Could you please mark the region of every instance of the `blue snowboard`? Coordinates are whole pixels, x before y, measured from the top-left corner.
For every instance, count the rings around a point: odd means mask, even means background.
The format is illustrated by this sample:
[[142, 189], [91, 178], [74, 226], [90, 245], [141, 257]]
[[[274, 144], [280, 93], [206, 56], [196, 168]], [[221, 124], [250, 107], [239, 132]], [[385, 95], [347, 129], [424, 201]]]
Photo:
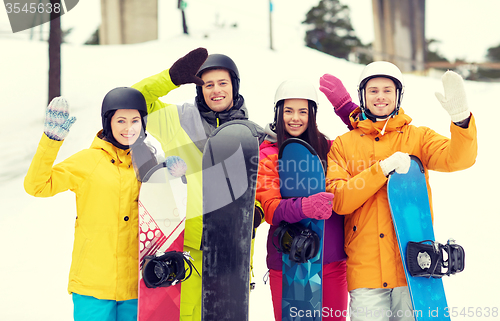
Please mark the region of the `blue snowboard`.
[[411, 167], [407, 174], [394, 173], [390, 176], [387, 187], [389, 203], [405, 272], [413, 306], [415, 321], [432, 320], [450, 320], [448, 307], [442, 280], [438, 278], [412, 277], [409, 273], [407, 262], [407, 245], [409, 241], [418, 242], [426, 240], [435, 240], [424, 169], [419, 159], [415, 156], [411, 156]]
[[[304, 219], [300, 223], [317, 233], [320, 238], [320, 247], [317, 255], [305, 263], [296, 263], [290, 260], [288, 254], [283, 254], [282, 287], [282, 320], [299, 320], [317, 321], [321, 320], [322, 300], [322, 279], [324, 224], [324, 220]], [[305, 197], [325, 191], [325, 176], [323, 167], [320, 159], [312, 147], [304, 141], [296, 138], [290, 138], [284, 142], [280, 148], [279, 155], [278, 169], [280, 180], [280, 191], [283, 198], [300, 197]], [[291, 317], [302, 314], [309, 317], [297, 318]]]

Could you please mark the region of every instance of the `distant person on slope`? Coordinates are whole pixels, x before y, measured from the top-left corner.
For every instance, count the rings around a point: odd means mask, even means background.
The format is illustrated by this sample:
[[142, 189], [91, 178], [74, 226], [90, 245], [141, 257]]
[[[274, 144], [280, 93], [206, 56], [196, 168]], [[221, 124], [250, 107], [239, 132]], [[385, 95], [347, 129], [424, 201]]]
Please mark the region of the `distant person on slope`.
[[438, 100], [451, 117], [451, 139], [438, 134], [429, 128], [410, 125], [411, 119], [400, 107], [404, 89], [403, 77], [398, 67], [389, 62], [377, 61], [366, 66], [361, 74], [358, 88], [360, 107], [351, 114], [350, 119], [353, 130], [335, 139], [328, 154], [327, 191], [334, 194], [333, 209], [337, 214], [345, 215], [345, 248], [347, 255], [347, 279], [350, 298], [351, 320], [389, 320], [387, 315], [393, 316], [390, 320], [413, 320], [412, 306], [388, 203], [386, 186], [390, 172], [406, 173], [410, 166], [410, 155], [416, 155], [424, 164], [426, 178], [428, 169], [446, 172], [462, 170], [474, 165], [477, 154], [477, 137], [475, 121], [468, 107], [462, 78], [450, 70], [443, 75], [444, 95], [436, 93]]
[[75, 235], [68, 289], [72, 294], [74, 305], [74, 320], [79, 321], [103, 320], [108, 321], [137, 320], [138, 276], [138, 196], [140, 185], [135, 173], [130, 148], [133, 144], [149, 150], [144, 144], [147, 108], [144, 97], [138, 90], [126, 87], [112, 89], [104, 98], [101, 111], [103, 129], [99, 131], [90, 147], [81, 151], [53, 166], [59, 150], [76, 118], [69, 116], [69, 105], [63, 97], [54, 98], [47, 108], [43, 135], [24, 181], [24, 188], [28, 194], [38, 197], [49, 197], [68, 190], [73, 191], [76, 195], [77, 216], [75, 227]]

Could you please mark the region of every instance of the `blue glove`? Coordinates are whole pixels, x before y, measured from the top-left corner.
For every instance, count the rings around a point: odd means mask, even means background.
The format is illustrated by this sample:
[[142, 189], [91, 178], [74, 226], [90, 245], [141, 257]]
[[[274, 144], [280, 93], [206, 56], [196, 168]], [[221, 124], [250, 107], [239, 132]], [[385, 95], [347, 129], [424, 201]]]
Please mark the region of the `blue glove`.
[[70, 128], [77, 119], [74, 117], [69, 117], [69, 106], [66, 100], [62, 97], [55, 97], [49, 104], [46, 110], [46, 113], [44, 127], [44, 132], [50, 139], [60, 141], [64, 140], [68, 134]]

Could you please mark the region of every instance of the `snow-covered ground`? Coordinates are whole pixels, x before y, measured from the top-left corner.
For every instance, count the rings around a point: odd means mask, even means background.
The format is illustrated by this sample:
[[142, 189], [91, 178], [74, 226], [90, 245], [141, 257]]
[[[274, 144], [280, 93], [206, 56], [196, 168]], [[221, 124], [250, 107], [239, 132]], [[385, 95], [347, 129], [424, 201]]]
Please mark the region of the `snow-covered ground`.
[[[36, 320], [45, 321], [70, 320], [72, 316], [72, 301], [66, 290], [72, 247], [75, 212], [74, 193], [67, 192], [45, 199], [31, 197], [24, 192], [23, 180], [43, 131], [44, 112], [47, 102], [48, 44], [14, 37], [0, 38], [0, 108], [3, 121], [0, 127], [0, 181], [1, 208], [0, 213], [0, 320]], [[275, 51], [268, 50], [267, 20], [255, 24], [256, 13], [247, 12], [248, 19], [238, 20], [238, 28], [229, 27], [233, 20], [221, 15], [219, 19], [228, 19], [224, 27], [215, 27], [213, 17], [192, 24], [190, 37], [172, 33], [158, 41], [126, 46], [100, 46], [62, 45], [62, 94], [69, 100], [71, 112], [77, 119], [58, 156], [59, 161], [88, 146], [100, 127], [100, 105], [106, 92], [115, 87], [129, 85], [169, 67], [177, 59], [194, 48], [205, 47], [212, 53], [223, 53], [232, 57], [238, 66], [241, 77], [241, 89], [252, 120], [263, 126], [272, 120], [274, 92], [280, 83], [290, 77], [301, 77], [318, 84], [320, 75], [331, 72], [342, 80], [356, 102], [357, 79], [363, 67], [304, 47], [302, 27], [294, 27], [284, 24], [276, 27]], [[500, 209], [496, 202], [500, 177], [496, 162], [500, 155], [497, 132], [488, 120], [496, 115], [500, 84], [466, 82], [468, 101], [478, 123], [479, 152], [476, 164], [470, 169], [455, 173], [431, 173], [430, 177], [433, 194], [437, 240], [444, 242], [451, 236], [466, 249], [466, 268], [464, 272], [444, 280], [449, 304], [459, 314], [454, 320], [498, 318], [500, 278], [496, 274], [500, 261], [494, 248], [500, 218]], [[416, 125], [428, 126], [449, 137], [450, 118], [434, 96], [434, 91], [443, 91], [440, 79], [405, 74], [406, 89], [402, 106]], [[269, 284], [264, 284], [267, 224], [258, 229], [254, 260], [257, 288], [251, 293], [250, 320], [273, 320], [273, 315]], [[320, 101], [318, 127], [332, 139], [345, 132], [346, 128], [337, 118], [325, 97], [318, 91]], [[164, 101], [178, 103], [195, 98], [195, 85], [186, 85], [172, 92]], [[172, 12], [171, 23], [180, 26], [180, 12]]]

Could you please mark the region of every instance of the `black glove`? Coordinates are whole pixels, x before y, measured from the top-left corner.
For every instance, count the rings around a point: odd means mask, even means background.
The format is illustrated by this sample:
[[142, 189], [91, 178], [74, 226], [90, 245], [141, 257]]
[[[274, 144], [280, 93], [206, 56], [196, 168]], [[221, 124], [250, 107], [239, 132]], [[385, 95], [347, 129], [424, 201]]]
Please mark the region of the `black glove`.
[[263, 218], [264, 218], [264, 214], [262, 210], [259, 206], [256, 205], [254, 208], [254, 229], [258, 227], [261, 223]]
[[200, 86], [204, 84], [203, 80], [196, 76], [199, 69], [208, 57], [208, 53], [206, 49], [201, 47], [191, 51], [183, 57], [177, 60], [171, 67], [169, 71], [170, 77], [172, 81], [175, 85], [179, 86], [183, 84], [194, 83]]

